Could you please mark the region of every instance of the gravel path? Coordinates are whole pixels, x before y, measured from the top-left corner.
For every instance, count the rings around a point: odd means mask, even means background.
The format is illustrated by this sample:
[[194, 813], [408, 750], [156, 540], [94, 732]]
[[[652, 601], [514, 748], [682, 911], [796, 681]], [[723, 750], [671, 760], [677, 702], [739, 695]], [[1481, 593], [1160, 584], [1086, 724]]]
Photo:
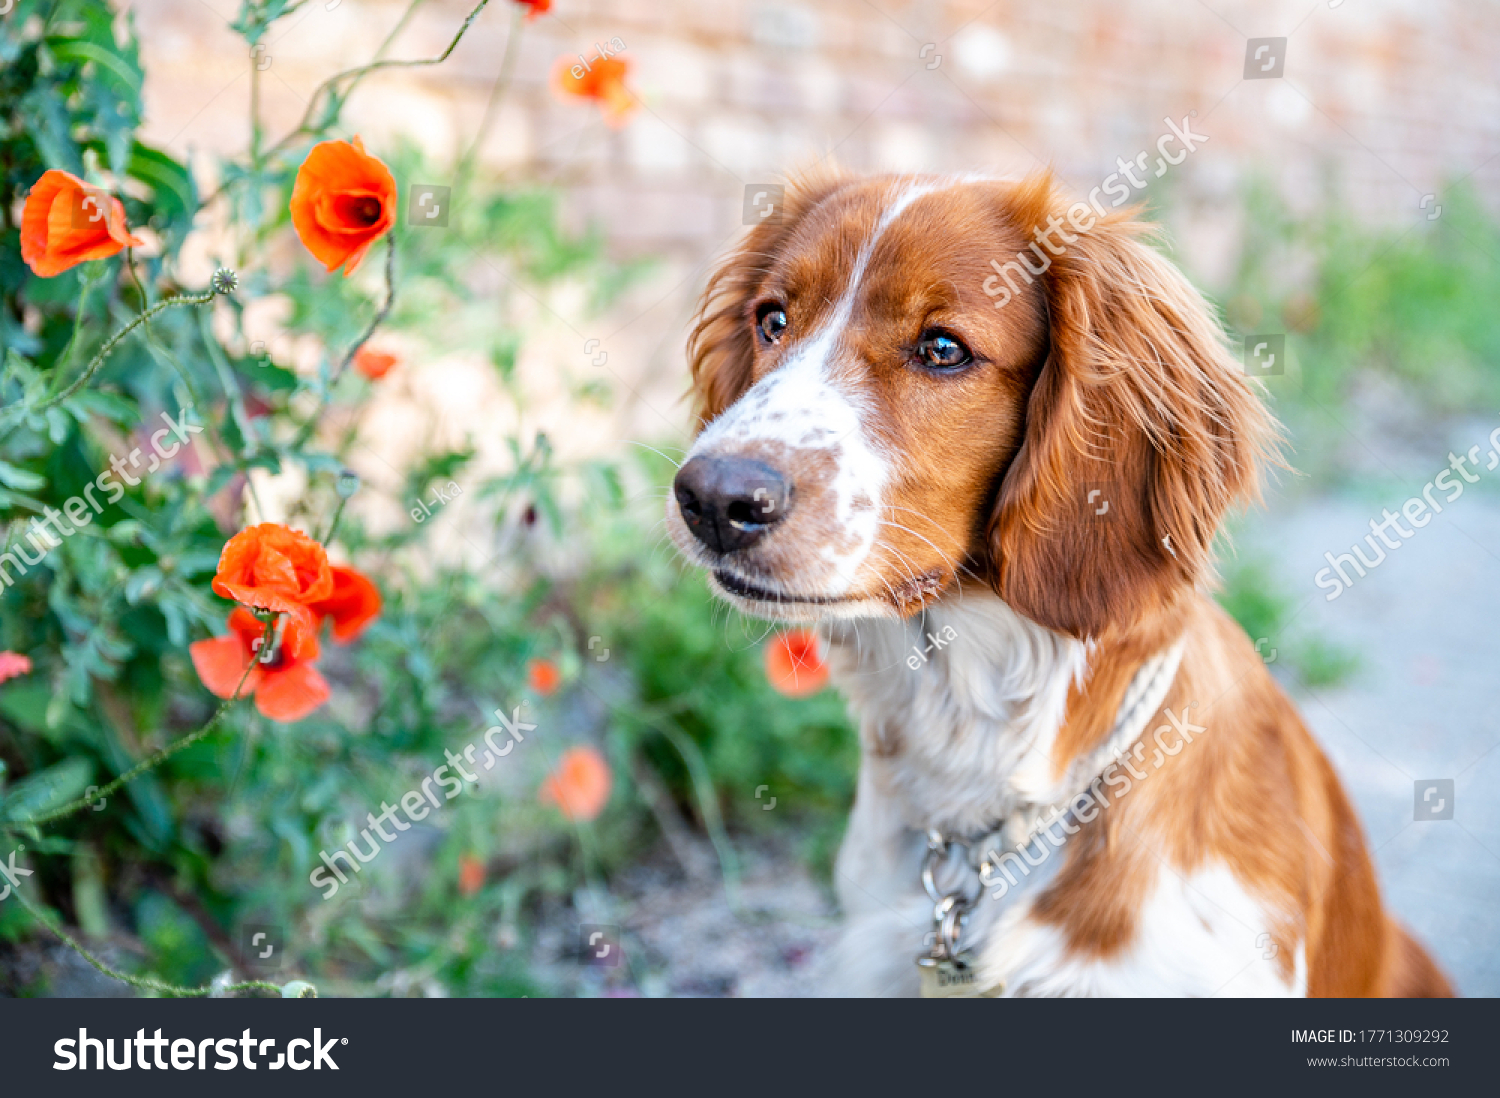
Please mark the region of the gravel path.
[[[1361, 668], [1335, 689], [1290, 688], [1306, 719], [1333, 762], [1359, 810], [1389, 904], [1434, 952], [1463, 995], [1500, 996], [1500, 711], [1500, 645], [1500, 502], [1492, 495], [1469, 491], [1407, 540], [1363, 578], [1346, 568], [1355, 583], [1330, 602], [1314, 582], [1315, 573], [1328, 565], [1323, 553], [1344, 554], [1386, 507], [1397, 510], [1413, 489], [1404, 492], [1303, 505], [1273, 519], [1249, 539], [1269, 559], [1299, 610], [1292, 625], [1333, 640], [1359, 656]], [[1453, 781], [1452, 819], [1417, 821], [1417, 783], [1435, 779]], [[1425, 804], [1435, 808], [1441, 788]]]
[[814, 880], [794, 851], [793, 836], [734, 840], [741, 866], [740, 915], [731, 906], [709, 844], [699, 843], [691, 875], [662, 848], [612, 882], [613, 916], [594, 916], [605, 935], [599, 948], [613, 940], [622, 947], [622, 964], [587, 964], [575, 912], [589, 910], [588, 897], [576, 894], [572, 909], [550, 912], [532, 950], [534, 969], [556, 993], [566, 995], [629, 995], [688, 997], [802, 997], [820, 995], [823, 984], [818, 967], [837, 934], [836, 914], [829, 891]]

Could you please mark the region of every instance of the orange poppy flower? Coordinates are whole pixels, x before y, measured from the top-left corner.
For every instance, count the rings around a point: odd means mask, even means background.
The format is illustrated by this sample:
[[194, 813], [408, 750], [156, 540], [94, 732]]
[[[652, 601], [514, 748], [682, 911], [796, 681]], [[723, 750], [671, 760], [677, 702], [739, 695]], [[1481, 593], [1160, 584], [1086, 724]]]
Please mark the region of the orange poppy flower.
[[23, 260], [38, 277], [53, 277], [82, 262], [113, 256], [127, 246], [141, 246], [144, 242], [129, 233], [122, 203], [65, 171], [53, 169], [45, 172], [31, 189], [24, 206], [21, 230], [21, 252]]
[[552, 0], [515, 0], [516, 3], [529, 9], [526, 14], [526, 20], [531, 23], [550, 10]]
[[211, 586], [215, 593], [248, 606], [288, 613], [309, 633], [316, 624], [307, 606], [329, 598], [334, 592], [334, 581], [324, 548], [305, 534], [276, 523], [263, 523], [246, 528], [228, 541], [224, 547]]
[[298, 721], [325, 703], [331, 695], [328, 684], [312, 664], [318, 654], [317, 637], [294, 618], [285, 618], [281, 644], [272, 663], [263, 663], [255, 659], [266, 627], [247, 609], [237, 608], [228, 616], [229, 635], [193, 642], [189, 651], [195, 668], [205, 686], [218, 697], [231, 698], [250, 664], [255, 660], [240, 695], [254, 694], [256, 708], [269, 719], [288, 723]]
[[322, 600], [309, 604], [308, 608], [313, 614], [333, 619], [333, 639], [339, 643], [347, 643], [355, 639], [380, 612], [383, 603], [379, 591], [370, 579], [351, 567], [335, 565], [330, 567], [334, 587], [330, 596]]
[[542, 784], [540, 794], [542, 800], [556, 804], [566, 817], [572, 820], [589, 821], [597, 817], [609, 799], [612, 781], [609, 767], [599, 752], [591, 747], [575, 747], [564, 752], [557, 768]]
[[482, 888], [486, 876], [484, 863], [478, 858], [469, 854], [465, 854], [460, 859], [459, 867], [458, 886], [461, 893], [466, 896], [470, 896], [476, 893]]
[[343, 264], [346, 278], [358, 268], [370, 246], [394, 226], [397, 194], [395, 179], [382, 161], [365, 153], [359, 136], [350, 141], [327, 141], [314, 146], [298, 171], [289, 205], [294, 228], [305, 246], [331, 272]]
[[34, 668], [31, 659], [24, 655], [9, 651], [0, 652], [0, 683], [28, 673]]
[[371, 381], [375, 381], [384, 377], [399, 361], [396, 355], [375, 350], [367, 346], [362, 346], [355, 355], [354, 366], [357, 371]]
[[527, 668], [528, 680], [531, 689], [542, 696], [549, 696], [557, 690], [561, 682], [561, 673], [556, 664], [549, 660], [535, 659], [528, 662]]
[[819, 641], [816, 633], [810, 630], [790, 630], [778, 634], [765, 649], [766, 674], [772, 686], [778, 691], [790, 697], [804, 697], [818, 692], [828, 683], [829, 672], [819, 653]]
[[554, 65], [553, 84], [562, 96], [592, 100], [599, 104], [606, 123], [615, 128], [622, 126], [636, 105], [634, 96], [625, 88], [624, 81], [629, 69], [628, 62], [615, 58], [597, 58], [581, 61], [574, 55], [563, 55]]

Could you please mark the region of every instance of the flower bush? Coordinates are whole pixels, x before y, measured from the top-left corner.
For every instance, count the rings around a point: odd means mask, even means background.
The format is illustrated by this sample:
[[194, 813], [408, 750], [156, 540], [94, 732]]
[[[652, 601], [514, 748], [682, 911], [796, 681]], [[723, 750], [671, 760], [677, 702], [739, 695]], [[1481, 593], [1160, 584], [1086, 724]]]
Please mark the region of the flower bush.
[[[602, 308], [636, 271], [604, 259], [597, 237], [564, 233], [546, 191], [496, 185], [467, 158], [438, 165], [403, 143], [365, 144], [339, 122], [368, 67], [331, 76], [296, 129], [273, 140], [252, 113], [250, 146], [240, 158], [193, 166], [138, 139], [143, 74], [130, 20], [98, 0], [19, 0], [0, 26], [0, 642], [0, 827], [35, 872], [0, 908], [0, 940], [15, 949], [74, 947], [148, 994], [206, 994], [216, 973], [249, 973], [235, 929], [247, 921], [287, 927], [287, 969], [329, 993], [366, 994], [435, 982], [455, 994], [539, 994], [549, 990], [532, 966], [532, 929], [651, 845], [670, 811], [713, 830], [770, 827], [751, 791], [770, 783], [824, 865], [852, 786], [854, 743], [836, 697], [785, 698], [761, 668], [760, 638], [716, 621], [701, 578], [681, 575], [653, 545], [655, 496], [671, 469], [655, 458], [561, 464], [544, 434], [506, 439], [507, 466], [486, 465], [474, 443], [424, 446], [376, 476], [355, 476], [363, 413], [394, 365], [460, 351], [487, 362], [511, 400], [526, 399], [515, 365], [524, 340], [514, 298], [582, 284]], [[521, 707], [538, 729], [404, 841], [418, 856], [387, 855], [326, 903], [308, 875], [379, 806], [482, 739], [491, 714]], [[451, 179], [454, 199], [446, 232], [408, 232], [399, 213], [410, 179]], [[622, 63], [558, 94], [592, 101], [617, 125], [634, 105]], [[248, 315], [260, 301], [280, 302], [285, 339], [317, 352], [298, 362], [257, 342]], [[234, 26], [252, 48], [295, 4], [245, 0]], [[514, 290], [478, 292], [465, 278], [477, 258], [505, 266]], [[548, 2], [494, 4], [511, 25], [508, 53]], [[483, 542], [480, 564], [439, 549], [444, 522]], [[463, 514], [412, 505], [442, 486], [461, 487]], [[240, 978], [237, 992], [276, 994], [276, 984]], [[640, 795], [640, 779], [667, 788], [668, 799]], [[609, 399], [591, 377], [579, 399]], [[452, 41], [486, 13], [481, 0]]]

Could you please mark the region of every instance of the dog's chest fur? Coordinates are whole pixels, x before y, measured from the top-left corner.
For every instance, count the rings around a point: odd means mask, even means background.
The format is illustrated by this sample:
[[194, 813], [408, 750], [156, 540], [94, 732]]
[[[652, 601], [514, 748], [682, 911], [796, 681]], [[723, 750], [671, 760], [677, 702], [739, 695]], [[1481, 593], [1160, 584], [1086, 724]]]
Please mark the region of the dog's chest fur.
[[[836, 867], [836, 883], [847, 921], [831, 975], [835, 991], [866, 995], [915, 994], [917, 983], [916, 957], [931, 926], [932, 905], [920, 886], [919, 873], [927, 828], [958, 836], [979, 835], [1022, 805], [1052, 804], [1077, 791], [1078, 776], [1052, 760], [1071, 685], [1083, 676], [1089, 652], [1083, 644], [1031, 623], [987, 592], [943, 600], [912, 621], [867, 621], [831, 627], [830, 664], [859, 724], [863, 757], [856, 801]], [[1033, 902], [1068, 853], [1065, 847], [1023, 892], [1002, 905], [985, 898], [971, 917], [964, 941], [989, 982], [1004, 981], [1011, 994], [1143, 994], [1286, 994], [1306, 985], [1303, 964], [1289, 987], [1271, 966], [1255, 963], [1258, 932], [1271, 923], [1262, 907], [1221, 864], [1184, 875], [1164, 870], [1147, 893], [1138, 941], [1116, 958], [1075, 957], [1058, 927], [1041, 925], [1031, 915]]]
[[1027, 621], [988, 592], [943, 601], [909, 621], [866, 620], [837, 630], [831, 660], [834, 676], [859, 723], [865, 764], [877, 772], [882, 787], [898, 804], [907, 826], [963, 834], [982, 832], [1009, 813], [1021, 801], [1048, 803], [1065, 792], [1053, 775], [1052, 747], [1064, 717], [1069, 686], [1085, 669], [1084, 645]]

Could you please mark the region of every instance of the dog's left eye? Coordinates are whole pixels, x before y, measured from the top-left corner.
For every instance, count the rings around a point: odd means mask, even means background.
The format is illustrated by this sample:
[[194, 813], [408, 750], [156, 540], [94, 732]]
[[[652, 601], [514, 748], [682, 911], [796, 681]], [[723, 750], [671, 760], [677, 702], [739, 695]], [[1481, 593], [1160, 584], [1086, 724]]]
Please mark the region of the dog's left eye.
[[962, 343], [948, 334], [937, 331], [929, 331], [924, 333], [917, 345], [916, 352], [920, 364], [934, 370], [953, 370], [967, 364], [972, 357], [967, 347]]
[[768, 343], [776, 342], [781, 336], [789, 324], [785, 310], [779, 305], [771, 302], [761, 306], [757, 313], [757, 327], [763, 339]]

